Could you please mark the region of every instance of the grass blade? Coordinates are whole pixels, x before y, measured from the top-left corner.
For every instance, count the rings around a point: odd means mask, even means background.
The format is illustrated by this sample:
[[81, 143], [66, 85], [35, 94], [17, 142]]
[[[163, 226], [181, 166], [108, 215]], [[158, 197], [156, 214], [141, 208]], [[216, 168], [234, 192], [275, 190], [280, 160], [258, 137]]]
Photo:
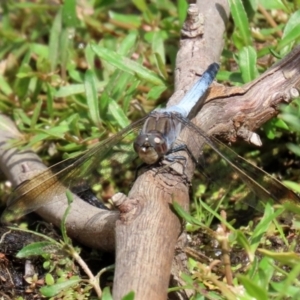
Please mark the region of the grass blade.
[[258, 71], [256, 67], [257, 57], [256, 52], [252, 46], [246, 46], [248, 47], [244, 47], [240, 50], [239, 57], [239, 65], [241, 70], [243, 81], [246, 83], [251, 81], [255, 79], [259, 75]]
[[85, 74], [84, 81], [86, 98], [91, 118], [94, 124], [99, 127], [101, 123], [101, 121], [99, 109], [98, 98], [96, 84], [96, 79], [94, 74], [92, 70], [87, 70]]
[[142, 79], [155, 85], [165, 85], [164, 81], [154, 72], [144, 67], [140, 64], [121, 55], [109, 49], [96, 45], [91, 45], [92, 50], [101, 58], [108, 62], [117, 68], [124, 71], [137, 76]]
[[229, 0], [231, 13], [233, 19], [236, 26], [239, 30], [240, 35], [245, 46], [251, 45], [252, 43], [251, 37], [251, 33], [249, 29], [250, 27], [245, 9], [241, 0]]

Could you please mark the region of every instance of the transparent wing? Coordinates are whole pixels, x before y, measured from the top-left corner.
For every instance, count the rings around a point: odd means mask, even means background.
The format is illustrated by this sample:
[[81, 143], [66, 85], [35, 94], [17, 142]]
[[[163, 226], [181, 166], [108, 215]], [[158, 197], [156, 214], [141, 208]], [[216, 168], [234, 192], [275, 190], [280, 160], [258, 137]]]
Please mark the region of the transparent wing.
[[80, 192], [80, 186], [85, 187], [86, 179], [92, 174], [95, 169], [103, 167], [106, 164], [112, 164], [114, 160], [124, 164], [128, 158], [132, 158], [133, 152], [133, 141], [136, 137], [136, 133], [141, 126], [145, 121], [145, 117], [127, 127], [115, 135], [100, 142], [93, 147], [82, 154], [74, 158], [68, 159], [53, 166], [47, 169], [33, 178], [23, 183], [14, 190], [7, 203], [7, 207], [1, 217], [2, 222], [8, 223], [45, 205], [51, 202], [55, 202], [61, 194], [65, 194], [67, 188], [72, 190], [72, 187], [76, 187], [76, 193]]
[[[253, 165], [217, 139], [212, 137], [208, 137], [207, 134], [198, 127], [186, 119], [176, 116], [185, 126], [184, 130], [188, 130], [190, 139], [187, 146], [189, 149], [193, 149], [193, 156], [199, 159], [200, 171], [204, 171], [205, 175], [211, 180], [221, 182], [227, 188], [226, 184], [233, 185], [232, 181], [237, 180], [234, 178], [240, 178], [248, 187], [252, 191], [259, 197], [254, 197], [253, 194], [245, 196], [246, 203], [256, 209], [261, 210], [263, 206], [258, 202], [265, 201], [271, 198], [278, 203], [282, 203], [286, 201], [291, 201], [299, 205], [300, 203], [300, 197], [285, 186], [278, 180], [263, 170]], [[212, 160], [212, 150], [217, 154], [219, 158], [217, 162]]]
[[[19, 186], [11, 195], [7, 208], [2, 216], [2, 221], [9, 222], [37, 209], [47, 203], [56, 201], [59, 195], [64, 194], [67, 188], [71, 189], [76, 186], [80, 186], [93, 171], [98, 168], [102, 168], [106, 164], [112, 164], [114, 160], [123, 163], [130, 157], [133, 151], [133, 142], [136, 137], [136, 132], [144, 123], [148, 115], [146, 117], [134, 123], [115, 135], [99, 143], [89, 150], [74, 159], [69, 159], [53, 166], [30, 180]], [[227, 172], [221, 174], [218, 168], [217, 173], [220, 181], [226, 182], [227, 175], [234, 171], [248, 186], [252, 190], [258, 195], [261, 200], [265, 200], [272, 198], [277, 202], [281, 202], [288, 200], [300, 204], [300, 199], [298, 196], [269, 174], [253, 165], [241, 157], [228, 147], [216, 139], [208, 137], [200, 128], [185, 119], [174, 113], [173, 117], [184, 125], [184, 130], [188, 130], [190, 138], [187, 147], [193, 150], [193, 157], [199, 157], [202, 152], [204, 157], [210, 154], [211, 150], [218, 154], [225, 164], [225, 168], [221, 168]], [[201, 165], [207, 175], [214, 179], [216, 172], [213, 171], [213, 166], [208, 163]], [[252, 198], [246, 202], [257, 209], [257, 201]]]

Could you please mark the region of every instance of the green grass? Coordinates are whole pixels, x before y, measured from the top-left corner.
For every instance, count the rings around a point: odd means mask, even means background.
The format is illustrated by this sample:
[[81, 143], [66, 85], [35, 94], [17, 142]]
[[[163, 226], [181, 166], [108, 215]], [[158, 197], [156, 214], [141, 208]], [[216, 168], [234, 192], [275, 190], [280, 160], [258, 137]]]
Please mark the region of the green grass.
[[[76, 1], [69, 0], [60, 5], [45, 1], [5, 1], [1, 9], [0, 38], [0, 59], [1, 63], [0, 84], [0, 111], [13, 118], [24, 137], [18, 144], [33, 148], [42, 158], [49, 165], [82, 151], [97, 141], [117, 132], [153, 109], [159, 104], [166, 102], [172, 92], [173, 77], [181, 25], [185, 17], [186, 1], [179, 0], [175, 3], [167, 0], [146, 2], [142, 0], [126, 1], [81, 1], [76, 8]], [[202, 230], [222, 248], [223, 242], [227, 241], [228, 250], [244, 249], [247, 259], [240, 263], [232, 264], [233, 276], [233, 288], [226, 285], [221, 274], [221, 267], [216, 270], [213, 263], [203, 263], [193, 256], [189, 260], [189, 268], [192, 275], [182, 274], [187, 287], [196, 291], [195, 299], [237, 299], [240, 292], [239, 299], [299, 299], [299, 277], [300, 271], [297, 245], [298, 219], [293, 219], [292, 228], [279, 224], [275, 217], [281, 214], [283, 209], [266, 207], [262, 220], [237, 229], [234, 224], [222, 219], [217, 211], [199, 200], [200, 195], [196, 192], [195, 200], [191, 206], [191, 215], [185, 215], [177, 206], [177, 210], [187, 221], [187, 229], [193, 239]], [[263, 0], [258, 7], [256, 1], [230, 0], [232, 19], [229, 25], [221, 60], [222, 68], [218, 75], [219, 82], [229, 82], [234, 85], [241, 85], [254, 79], [271, 66], [274, 61], [269, 57], [282, 58], [299, 42], [300, 34], [299, 21], [300, 1]], [[265, 147], [255, 151], [244, 146], [240, 153], [245, 157], [281, 176], [289, 186], [299, 190], [297, 164], [289, 161], [299, 162], [300, 103], [297, 99], [293, 104], [283, 108], [280, 116], [266, 123], [261, 134]], [[51, 285], [73, 268], [72, 253], [64, 251], [66, 263], [59, 266], [61, 276], [57, 276], [57, 256], [44, 254], [45, 244], [35, 246], [36, 255], [43, 253], [47, 272], [46, 287]], [[229, 234], [218, 233], [213, 226], [216, 219], [221, 220]], [[81, 297], [88, 296], [92, 286], [87, 283]], [[194, 243], [197, 252], [205, 251], [205, 245]], [[69, 289], [76, 288], [81, 279], [77, 276]], [[269, 25], [264, 10], [268, 12], [274, 26]], [[102, 299], [110, 299], [109, 293], [104, 289]], [[280, 243], [280, 247], [273, 247], [274, 236]], [[64, 247], [51, 240], [63, 253]], [[278, 169], [271, 168], [273, 164], [278, 165]], [[64, 243], [70, 243], [64, 235]], [[216, 189], [214, 196], [220, 198]], [[296, 208], [285, 207], [294, 212]]]

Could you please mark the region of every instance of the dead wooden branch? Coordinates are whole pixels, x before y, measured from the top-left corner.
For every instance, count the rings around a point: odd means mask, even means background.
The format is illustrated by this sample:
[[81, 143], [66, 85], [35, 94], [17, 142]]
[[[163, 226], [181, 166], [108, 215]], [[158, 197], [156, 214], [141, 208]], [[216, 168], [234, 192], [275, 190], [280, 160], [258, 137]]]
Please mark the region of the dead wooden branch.
[[[153, 172], [149, 171], [140, 176], [134, 185], [128, 197], [128, 201], [136, 203], [132, 210], [121, 213], [121, 218], [116, 224], [116, 266], [113, 291], [114, 299], [121, 299], [124, 295], [133, 290], [137, 299], [166, 299], [172, 262], [175, 252], [175, 245], [182, 231], [182, 222], [172, 211], [172, 202], [176, 201], [187, 211], [189, 206], [189, 187], [182, 177], [175, 174], [161, 174], [155, 176]], [[218, 60], [222, 49], [223, 41], [222, 37], [225, 27], [224, 13], [222, 16], [219, 10], [222, 4], [222, 12], [228, 11], [228, 1], [199, 1], [199, 3], [189, 8], [188, 24], [186, 24], [177, 58], [176, 67], [175, 92], [168, 103], [168, 106], [179, 101], [185, 92], [195, 80], [196, 75], [202, 74], [209, 64]], [[180, 271], [184, 271], [180, 265], [176, 265], [181, 259], [182, 252], [178, 251], [172, 270], [177, 273], [172, 276], [177, 278], [177, 282], [180, 283]], [[210, 38], [208, 26], [214, 33], [214, 37], [219, 37], [218, 41]], [[177, 298], [187, 298], [187, 295], [177, 294]]]
[[[132, 289], [135, 293], [135, 299], [166, 299], [172, 263], [177, 240], [183, 230], [182, 221], [172, 212], [172, 204], [174, 200], [187, 210], [189, 206], [188, 185], [189, 180], [185, 181], [177, 174], [164, 173], [156, 174], [150, 170], [139, 177], [128, 196], [115, 200], [121, 213], [98, 210], [74, 196], [74, 202], [66, 224], [70, 236], [91, 247], [110, 251], [114, 249], [116, 236], [116, 268], [114, 284], [114, 299], [120, 299]], [[294, 89], [299, 87], [299, 72], [300, 48], [298, 47], [284, 59], [256, 80], [240, 88], [215, 85], [210, 91], [206, 103], [194, 120], [206, 133], [220, 136], [223, 140], [233, 142], [240, 138], [253, 143], [253, 131], [278, 113], [278, 104], [290, 101], [296, 93]], [[201, 1], [195, 6], [189, 9], [189, 20], [183, 30], [175, 73], [175, 92], [167, 105], [177, 103], [195, 79], [211, 63], [219, 59], [223, 45], [222, 38], [228, 16], [228, 2], [221, 1]], [[14, 186], [31, 176], [29, 171], [22, 174], [22, 170], [42, 170], [44, 167], [36, 155], [31, 151], [20, 152], [16, 149], [8, 149], [9, 140], [21, 137], [9, 119], [5, 119], [4, 126], [0, 127], [0, 167]], [[41, 208], [37, 211], [42, 217], [58, 226], [66, 207], [66, 200], [63, 196], [59, 201]], [[179, 265], [181, 251], [177, 251], [175, 262], [172, 269], [174, 278], [179, 282], [182, 269]], [[194, 167], [190, 164], [188, 180], [192, 177]], [[180, 137], [183, 141], [190, 137], [184, 135]], [[204, 17], [198, 16], [197, 7]], [[0, 115], [0, 120], [5, 117]]]
[[[93, 248], [101, 249], [105, 251], [113, 251], [115, 247], [115, 234], [114, 227], [119, 215], [118, 211], [101, 210], [88, 204], [74, 194], [73, 196], [74, 200], [72, 204], [71, 212], [68, 216], [66, 226], [69, 235], [86, 245]], [[10, 119], [5, 116], [0, 114], [0, 165], [2, 171], [14, 187], [27, 180], [33, 176], [32, 172], [38, 173], [47, 168], [33, 151], [20, 151], [15, 148], [11, 148], [11, 142], [22, 138], [15, 125]], [[67, 207], [66, 197], [62, 194], [60, 198], [55, 202], [38, 209], [37, 213], [47, 221], [59, 227], [64, 213]], [[101, 236], [101, 239], [95, 239], [95, 236]]]

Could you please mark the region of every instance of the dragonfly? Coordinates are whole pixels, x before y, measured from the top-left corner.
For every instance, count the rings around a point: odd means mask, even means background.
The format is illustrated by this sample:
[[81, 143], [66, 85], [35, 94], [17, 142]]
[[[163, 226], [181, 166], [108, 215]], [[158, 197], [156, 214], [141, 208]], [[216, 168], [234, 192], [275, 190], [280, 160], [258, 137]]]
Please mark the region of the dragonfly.
[[[208, 136], [204, 131], [190, 120], [190, 116], [193, 109], [203, 104], [206, 92], [217, 74], [220, 65], [213, 62], [185, 95], [179, 103], [164, 109], [156, 109], [144, 117], [134, 122], [116, 134], [100, 142], [85, 152], [74, 158], [68, 159], [49, 168], [27, 181], [18, 186], [13, 192], [7, 203], [7, 207], [0, 218], [3, 223], [9, 223], [51, 202], [56, 201], [57, 195], [65, 194], [67, 189], [83, 186], [95, 169], [100, 169], [114, 161], [126, 165], [134, 152], [146, 165], [155, 166], [163, 161], [167, 161], [171, 164], [178, 161], [183, 165], [183, 171], [186, 165], [186, 158], [175, 152], [186, 151], [196, 165], [205, 171], [209, 169], [208, 165], [201, 166], [199, 158], [203, 157], [204, 153], [203, 149], [213, 150], [226, 164], [226, 170], [231, 170], [236, 173], [259, 198], [259, 200], [266, 200], [271, 198], [280, 203], [287, 200], [300, 204], [300, 199], [297, 195], [268, 173], [250, 163], [216, 138]], [[196, 151], [191, 152], [189, 147], [186, 143], [182, 143], [179, 138], [180, 133], [187, 129], [192, 142], [198, 146]], [[248, 201], [255, 209], [258, 203]]]

